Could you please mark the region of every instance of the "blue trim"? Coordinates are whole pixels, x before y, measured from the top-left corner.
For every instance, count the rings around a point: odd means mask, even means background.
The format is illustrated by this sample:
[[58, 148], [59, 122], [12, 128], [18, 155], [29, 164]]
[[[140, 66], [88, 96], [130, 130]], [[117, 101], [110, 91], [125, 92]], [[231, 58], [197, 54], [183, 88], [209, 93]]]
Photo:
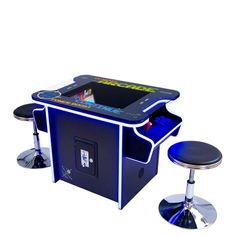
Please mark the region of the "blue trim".
[[54, 108], [55, 109], [64, 111], [69, 113], [76, 114], [78, 115], [87, 117], [93, 119], [99, 120], [105, 122], [114, 124], [119, 125], [121, 125], [127, 127], [140, 127], [144, 125], [148, 122], [149, 119], [147, 119], [144, 121], [140, 123], [136, 124], [132, 124], [118, 121], [102, 117], [95, 115], [90, 114], [83, 112], [77, 111], [70, 109], [59, 106], [54, 105], [46, 103], [35, 101], [35, 103], [48, 107]]
[[122, 209], [123, 206], [122, 201], [123, 203], [122, 194], [123, 196], [122, 191], [122, 178], [123, 180], [122, 175], [123, 163], [122, 158], [123, 160], [123, 150], [122, 152], [123, 146], [123, 127], [121, 126], [119, 126], [119, 154], [118, 158], [119, 162], [118, 167], [118, 208], [121, 209]]
[[51, 168], [52, 178], [52, 182], [55, 183], [57, 181], [55, 177], [55, 172], [54, 163], [52, 150], [52, 146], [51, 133], [50, 129], [49, 114], [48, 108], [46, 105], [46, 115], [47, 127], [49, 139], [49, 146], [50, 154]]
[[143, 112], [146, 112], [157, 105], [161, 103], [165, 103], [165, 104], [171, 101], [167, 99], [163, 99], [165, 100], [159, 100], [155, 102], [143, 110]]

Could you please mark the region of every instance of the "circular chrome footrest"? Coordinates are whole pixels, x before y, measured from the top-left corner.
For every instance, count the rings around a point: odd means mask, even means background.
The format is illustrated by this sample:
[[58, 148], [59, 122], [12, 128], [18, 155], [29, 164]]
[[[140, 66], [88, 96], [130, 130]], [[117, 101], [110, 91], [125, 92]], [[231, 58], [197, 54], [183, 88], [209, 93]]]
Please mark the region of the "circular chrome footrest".
[[35, 169], [48, 167], [50, 166], [49, 149], [47, 148], [41, 148], [41, 154], [40, 154], [33, 148], [32, 148], [21, 153], [17, 158], [17, 162], [20, 166], [31, 169]]
[[199, 197], [195, 196], [194, 195], [192, 203], [185, 204], [185, 194], [180, 194], [176, 195], [173, 195], [166, 198], [161, 201], [159, 205], [159, 211], [162, 217], [171, 224], [175, 225], [179, 227], [190, 229], [198, 229], [205, 228], [213, 224], [217, 217], [217, 213], [213, 205], [207, 201]]

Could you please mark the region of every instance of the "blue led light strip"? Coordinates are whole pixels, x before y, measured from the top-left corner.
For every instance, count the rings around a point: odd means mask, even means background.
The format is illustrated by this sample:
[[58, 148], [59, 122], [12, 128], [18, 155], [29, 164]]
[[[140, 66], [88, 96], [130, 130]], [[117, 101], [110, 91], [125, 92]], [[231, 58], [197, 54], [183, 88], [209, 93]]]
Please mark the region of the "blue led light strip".
[[49, 136], [48, 134], [49, 142], [49, 151], [51, 166], [52, 178], [52, 182], [55, 182], [55, 178], [54, 169], [53, 161], [52, 148], [51, 141], [50, 126], [48, 116], [48, 109], [46, 106], [46, 110], [45, 107], [43, 108], [38, 108], [33, 110], [33, 115], [35, 118], [34, 113], [36, 111], [44, 111], [44, 109], [46, 113], [46, 117], [47, 129]]
[[114, 124], [119, 125], [121, 125], [127, 127], [140, 127], [146, 124], [149, 120], [150, 119], [147, 119], [144, 121], [138, 124], [131, 124], [117, 121], [106, 118], [101, 117], [96, 115], [93, 115], [82, 112], [76, 111], [69, 109], [54, 105], [49, 104], [36, 101], [33, 101], [36, 103], [42, 105], [46, 107], [50, 107], [59, 110], [74, 114], [87, 117], [93, 119], [99, 120], [105, 122]]
[[165, 99], [163, 100], [159, 100], [154, 103], [148, 107], [143, 110], [144, 114], [146, 112], [152, 108], [160, 103], [167, 103], [171, 101], [169, 100]]
[[123, 151], [122, 153], [123, 147], [123, 127], [121, 126], [119, 126], [119, 153], [118, 158], [119, 162], [117, 163], [119, 163], [118, 172], [118, 208], [121, 209], [122, 209], [122, 178], [123, 180], [122, 175], [122, 169], [123, 165], [122, 161], [123, 157]]
[[[94, 119], [118, 125], [121, 125], [127, 127], [140, 127], [146, 124], [149, 120], [150, 119], [147, 119], [144, 121], [138, 124], [132, 124], [116, 121], [111, 119], [105, 118], [95, 115], [88, 114], [83, 112], [76, 111], [58, 106], [41, 102], [37, 101], [34, 100], [35, 103], [45, 106], [60, 110], [71, 113], [83, 116]], [[155, 102], [155, 103], [151, 105], [147, 108], [142, 111], [145, 112], [149, 110], [155, 106], [162, 103], [167, 103], [171, 101], [166, 99], [164, 100], [159, 100]]]
[[50, 127], [49, 116], [48, 107], [46, 107], [46, 118], [47, 128], [49, 139], [49, 147], [50, 151], [51, 163], [52, 178], [52, 182], [54, 182], [55, 184], [56, 180], [55, 175], [55, 171], [53, 159], [52, 144], [51, 136]]

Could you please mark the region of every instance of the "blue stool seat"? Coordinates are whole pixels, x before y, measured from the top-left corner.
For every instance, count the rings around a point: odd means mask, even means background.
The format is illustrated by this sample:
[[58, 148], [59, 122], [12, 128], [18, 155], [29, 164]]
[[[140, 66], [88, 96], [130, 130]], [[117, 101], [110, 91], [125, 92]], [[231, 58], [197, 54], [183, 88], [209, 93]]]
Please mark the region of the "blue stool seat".
[[180, 142], [173, 145], [169, 148], [168, 152], [168, 156], [171, 161], [184, 167], [195, 169], [207, 169], [212, 168], [217, 166], [221, 163], [222, 159], [222, 155], [220, 151], [215, 147], [209, 144], [203, 142], [197, 141], [183, 141], [185, 142]]
[[176, 164], [190, 169], [189, 180], [188, 178], [187, 183], [186, 194], [180, 194], [174, 195], [167, 197], [160, 202], [159, 207], [159, 211], [162, 217], [171, 224], [184, 228], [193, 229], [205, 228], [211, 225], [215, 222], [217, 215], [215, 208], [207, 201], [199, 197], [193, 195], [195, 182], [194, 179], [195, 170], [202, 169], [208, 169], [213, 168], [217, 166], [221, 163], [222, 159], [222, 155], [220, 151], [215, 147], [209, 144], [203, 142], [195, 141], [185, 141], [174, 144], [168, 150], [168, 156], [171, 161]]

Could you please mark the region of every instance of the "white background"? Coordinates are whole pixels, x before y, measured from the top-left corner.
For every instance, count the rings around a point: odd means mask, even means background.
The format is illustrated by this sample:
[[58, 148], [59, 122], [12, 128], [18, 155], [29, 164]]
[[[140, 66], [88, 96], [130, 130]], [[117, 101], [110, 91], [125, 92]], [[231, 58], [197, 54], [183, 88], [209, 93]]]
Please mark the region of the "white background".
[[[222, 0], [174, 1], [130, 1], [90, 1], [42, 1], [22, 1], [2, 0], [0, 4], [0, 71], [1, 87], [0, 98], [1, 104], [0, 141], [1, 145], [0, 180], [0, 235], [165, 235], [206, 235], [223, 234], [230, 231], [235, 233], [235, 170], [236, 166], [235, 141], [235, 102], [236, 50], [236, 13], [235, 1]], [[171, 106], [183, 119], [183, 125], [177, 138], [171, 137], [161, 145], [159, 173], [122, 211], [117, 210], [117, 203], [61, 181], [52, 184], [50, 169], [36, 170], [23, 169], [16, 164], [16, 157], [22, 151], [32, 146], [32, 128], [30, 123], [19, 121], [13, 118], [12, 112], [18, 106], [31, 101], [31, 93], [73, 78], [82, 73], [179, 90], [182, 96]], [[223, 153], [223, 163], [216, 169], [196, 172], [196, 194], [212, 202], [218, 211], [218, 219], [212, 227], [199, 231], [184, 230], [170, 225], [161, 218], [158, 212], [158, 205], [162, 198], [172, 194], [184, 192], [188, 171], [170, 162], [166, 155], [168, 147], [175, 142], [184, 140], [199, 140], [208, 142], [218, 147]], [[41, 132], [42, 143], [47, 146], [47, 135]]]

